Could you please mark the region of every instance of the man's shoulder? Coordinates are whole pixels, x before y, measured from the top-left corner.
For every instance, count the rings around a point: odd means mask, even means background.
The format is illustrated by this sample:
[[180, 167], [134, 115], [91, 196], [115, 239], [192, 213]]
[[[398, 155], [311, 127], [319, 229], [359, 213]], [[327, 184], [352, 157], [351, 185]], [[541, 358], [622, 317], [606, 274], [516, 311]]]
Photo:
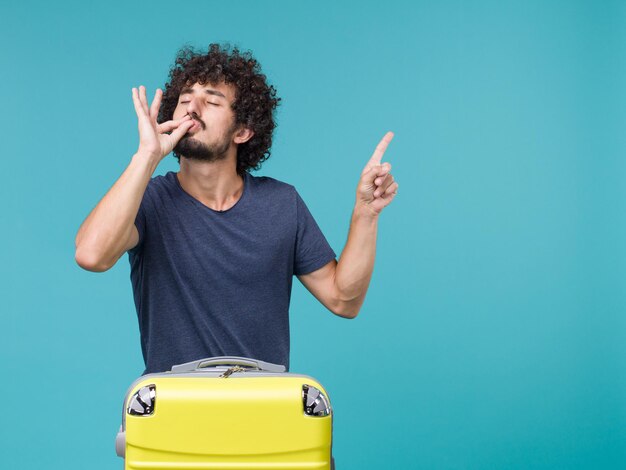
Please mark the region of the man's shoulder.
[[173, 187], [176, 183], [176, 172], [171, 171], [161, 175], [156, 175], [151, 178], [148, 184], [148, 188], [158, 189], [166, 187]]
[[176, 194], [176, 187], [178, 183], [177, 180], [176, 173], [170, 171], [165, 174], [153, 176], [149, 181], [144, 194], [144, 199], [153, 199], [162, 197], [167, 194], [172, 195]]

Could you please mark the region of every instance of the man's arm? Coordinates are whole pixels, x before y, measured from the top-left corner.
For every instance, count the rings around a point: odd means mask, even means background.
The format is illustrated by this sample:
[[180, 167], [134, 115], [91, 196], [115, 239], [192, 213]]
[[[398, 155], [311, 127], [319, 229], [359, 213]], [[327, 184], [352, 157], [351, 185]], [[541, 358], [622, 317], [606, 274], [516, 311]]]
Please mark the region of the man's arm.
[[141, 154], [135, 154], [128, 167], [85, 220], [80, 227], [75, 240], [76, 248], [75, 257], [78, 264], [83, 268], [90, 271], [101, 272], [110, 269], [125, 252], [138, 244], [139, 235], [134, 223], [144, 192], [156, 166], [146, 157]]
[[110, 269], [125, 252], [137, 245], [140, 237], [134, 223], [146, 188], [158, 164], [172, 149], [193, 123], [187, 116], [180, 120], [157, 124], [157, 118], [163, 92], [158, 89], [150, 109], [147, 101], [145, 89], [142, 85], [138, 90], [133, 87], [133, 100], [138, 119], [140, 139], [139, 148], [125, 171], [85, 220], [79, 229], [75, 242], [76, 246], [75, 259], [80, 266], [91, 271], [101, 272]]
[[378, 219], [381, 212], [393, 199], [397, 193], [398, 186], [390, 172], [392, 166], [388, 163], [381, 164], [382, 157], [394, 133], [388, 132], [378, 145], [374, 153], [362, 172], [357, 191], [356, 203], [352, 216], [347, 243], [338, 262], [334, 260], [314, 272], [298, 277], [305, 287], [323, 304], [335, 314], [348, 318], [356, 317], [364, 301], [374, 267]]

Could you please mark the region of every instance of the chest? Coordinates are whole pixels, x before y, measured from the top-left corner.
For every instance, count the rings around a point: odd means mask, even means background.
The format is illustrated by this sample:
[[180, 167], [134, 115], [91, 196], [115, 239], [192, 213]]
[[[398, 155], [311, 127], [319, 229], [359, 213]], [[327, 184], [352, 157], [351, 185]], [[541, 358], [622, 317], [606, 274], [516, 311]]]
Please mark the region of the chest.
[[238, 214], [206, 212], [203, 207], [194, 208], [186, 213], [169, 212], [152, 221], [148, 228], [147, 245], [151, 257], [157, 256], [181, 277], [195, 279], [199, 277], [217, 280], [235, 280], [239, 283], [264, 283], [278, 274], [282, 276], [289, 275], [293, 267], [297, 230], [296, 216], [285, 210], [269, 206]]

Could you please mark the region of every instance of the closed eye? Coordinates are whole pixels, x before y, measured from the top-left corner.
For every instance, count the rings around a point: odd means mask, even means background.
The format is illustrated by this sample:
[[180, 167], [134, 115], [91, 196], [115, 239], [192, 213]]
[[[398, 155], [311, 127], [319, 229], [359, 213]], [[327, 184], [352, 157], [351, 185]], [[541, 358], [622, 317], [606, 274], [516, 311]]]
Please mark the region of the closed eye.
[[[206, 103], [209, 104], [216, 106], [221, 106], [217, 103], [209, 102]], [[187, 104], [190, 102], [188, 101], [181, 101], [180, 104]]]

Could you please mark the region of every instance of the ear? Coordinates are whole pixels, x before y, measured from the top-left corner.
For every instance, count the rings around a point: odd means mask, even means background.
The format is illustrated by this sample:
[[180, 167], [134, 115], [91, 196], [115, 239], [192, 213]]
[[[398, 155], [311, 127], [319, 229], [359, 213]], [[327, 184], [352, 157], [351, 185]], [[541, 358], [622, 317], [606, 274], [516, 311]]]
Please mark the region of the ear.
[[233, 139], [236, 144], [241, 144], [246, 142], [251, 139], [254, 135], [254, 132], [250, 129], [245, 127], [240, 129], [240, 130], [236, 132]]

